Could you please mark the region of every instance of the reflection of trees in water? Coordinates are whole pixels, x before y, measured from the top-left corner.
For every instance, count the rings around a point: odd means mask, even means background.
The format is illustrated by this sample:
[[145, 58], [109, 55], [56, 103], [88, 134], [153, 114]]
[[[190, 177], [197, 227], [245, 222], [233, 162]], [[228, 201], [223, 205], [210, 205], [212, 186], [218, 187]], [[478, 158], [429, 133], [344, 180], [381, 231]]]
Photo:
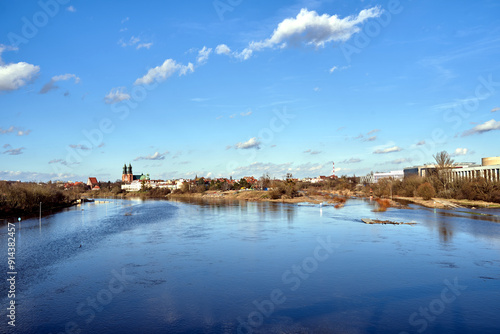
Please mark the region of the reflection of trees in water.
[[446, 243], [448, 243], [452, 241], [454, 232], [453, 227], [453, 226], [446, 221], [446, 217], [442, 216], [438, 216], [437, 220], [439, 235], [441, 242]]

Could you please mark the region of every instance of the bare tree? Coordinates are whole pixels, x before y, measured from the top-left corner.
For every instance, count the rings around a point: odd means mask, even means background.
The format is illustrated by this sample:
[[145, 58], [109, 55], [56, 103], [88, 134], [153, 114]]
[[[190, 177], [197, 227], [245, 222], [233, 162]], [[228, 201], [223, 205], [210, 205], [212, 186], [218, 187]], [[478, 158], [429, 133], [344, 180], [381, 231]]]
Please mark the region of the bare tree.
[[441, 151], [434, 155], [433, 156], [436, 162], [436, 171], [437, 177], [440, 182], [443, 186], [445, 191], [447, 190], [447, 186], [451, 179], [451, 169], [452, 171], [454, 161], [449, 154], [445, 151]]

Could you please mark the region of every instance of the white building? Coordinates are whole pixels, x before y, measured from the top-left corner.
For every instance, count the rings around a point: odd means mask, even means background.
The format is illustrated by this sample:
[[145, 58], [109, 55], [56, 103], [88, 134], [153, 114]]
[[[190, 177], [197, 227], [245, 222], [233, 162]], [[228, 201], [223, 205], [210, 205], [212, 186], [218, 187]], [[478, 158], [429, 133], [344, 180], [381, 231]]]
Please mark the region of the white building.
[[378, 172], [364, 176], [361, 177], [360, 180], [361, 183], [367, 183], [369, 184], [376, 183], [380, 180], [386, 178], [390, 178], [394, 180], [403, 180], [404, 176], [404, 174], [403, 170], [395, 170], [397, 171], [383, 172]]

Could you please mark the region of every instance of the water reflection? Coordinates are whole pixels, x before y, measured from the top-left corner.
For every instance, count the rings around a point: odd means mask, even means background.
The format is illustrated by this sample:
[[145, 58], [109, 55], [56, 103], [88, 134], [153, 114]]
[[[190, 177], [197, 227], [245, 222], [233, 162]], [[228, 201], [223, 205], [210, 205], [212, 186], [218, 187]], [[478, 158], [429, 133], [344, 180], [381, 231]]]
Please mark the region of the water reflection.
[[439, 215], [436, 217], [437, 221], [439, 234], [441, 242], [446, 244], [451, 242], [453, 238], [454, 230], [453, 224], [450, 224], [447, 220], [444, 215]]
[[[428, 333], [461, 326], [472, 332], [493, 333], [500, 328], [496, 316], [500, 310], [500, 278], [499, 274], [500, 225], [486, 219], [472, 219], [462, 213], [415, 208], [411, 210], [390, 209], [386, 212], [373, 212], [367, 201], [349, 200], [344, 208], [337, 210], [330, 206], [304, 206], [267, 202], [186, 199], [171, 201], [122, 201], [114, 205], [85, 204], [84, 211], [75, 208], [42, 219], [42, 237], [38, 232], [38, 219], [23, 221], [19, 259], [23, 272], [19, 302], [20, 332], [64, 332], [67, 321], [75, 321], [84, 332], [100, 334], [108, 332], [237, 333], [238, 319], [258, 310], [253, 301], [261, 303], [276, 289], [281, 289], [288, 299], [277, 306], [254, 332], [349, 332], [398, 333], [404, 330], [414, 330], [408, 322], [409, 315], [440, 297], [444, 280], [459, 277], [460, 283], [469, 287], [433, 322], [429, 322]], [[133, 278], [122, 292], [111, 300], [89, 324], [75, 311], [79, 304], [107, 289], [114, 269], [121, 272], [122, 268]], [[305, 266], [314, 257], [318, 236], [339, 245], [327, 260], [318, 262], [316, 267]], [[366, 217], [419, 223], [415, 226], [365, 225], [359, 220]], [[300, 285], [296, 290], [291, 290], [291, 284], [283, 281], [283, 273], [304, 267], [301, 273]], [[0, 249], [5, 249], [5, 228], [1, 226]], [[5, 287], [0, 287], [0, 304], [5, 305]]]

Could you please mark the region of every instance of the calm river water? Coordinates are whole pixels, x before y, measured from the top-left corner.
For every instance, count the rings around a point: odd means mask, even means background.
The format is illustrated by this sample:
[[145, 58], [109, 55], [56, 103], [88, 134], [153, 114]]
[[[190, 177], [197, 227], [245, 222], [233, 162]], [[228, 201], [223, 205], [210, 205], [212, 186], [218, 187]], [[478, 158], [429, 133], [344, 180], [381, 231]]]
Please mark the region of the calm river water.
[[[189, 203], [161, 201], [110, 200], [107, 204], [89, 203], [43, 218], [41, 226], [37, 218], [16, 223], [16, 328], [8, 325], [7, 313], [9, 284], [5, 280], [0, 286], [1, 317], [0, 332], [15, 333], [494, 333], [500, 333], [500, 210], [433, 210], [413, 206], [410, 210], [396, 209], [377, 214], [369, 201], [350, 200], [342, 210], [328, 206], [241, 202], [215, 202]], [[0, 226], [3, 277], [7, 277], [7, 228], [5, 220]], [[365, 225], [360, 218], [388, 219], [416, 223], [418, 225]]]

